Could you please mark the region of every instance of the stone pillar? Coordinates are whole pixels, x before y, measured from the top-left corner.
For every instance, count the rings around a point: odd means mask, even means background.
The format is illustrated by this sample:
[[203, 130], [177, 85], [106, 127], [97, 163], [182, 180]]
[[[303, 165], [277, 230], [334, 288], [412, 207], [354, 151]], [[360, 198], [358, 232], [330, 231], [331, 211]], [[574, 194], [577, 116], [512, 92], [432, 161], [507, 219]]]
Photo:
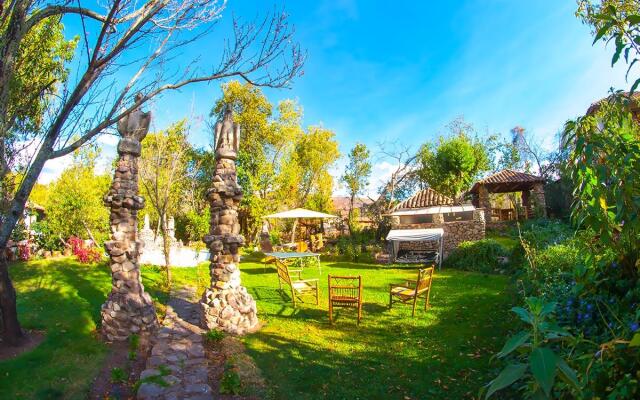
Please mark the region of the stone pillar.
[[490, 201], [489, 192], [485, 185], [480, 185], [478, 189], [478, 208], [482, 208], [489, 212], [491, 211], [491, 205]]
[[238, 266], [240, 260], [239, 249], [245, 241], [240, 234], [237, 209], [242, 197], [242, 188], [238, 185], [235, 162], [239, 137], [239, 126], [232, 121], [231, 109], [226, 109], [223, 120], [217, 122], [215, 127], [216, 149], [216, 165], [212, 188], [207, 193], [211, 213], [210, 234], [205, 236], [204, 241], [210, 251], [210, 285], [204, 292], [200, 302], [201, 324], [208, 329], [219, 329], [232, 334], [240, 335], [257, 330], [259, 326], [256, 304], [253, 298], [241, 284], [240, 273]]
[[533, 198], [535, 210], [537, 215], [544, 217], [546, 217], [546, 203], [544, 189], [544, 183], [535, 183], [533, 187]]
[[444, 224], [444, 215], [441, 213], [436, 213], [438, 214], [433, 214], [433, 216], [432, 223], [439, 226], [440, 225]]
[[111, 240], [104, 244], [110, 257], [110, 265], [112, 273], [112, 290], [101, 309], [102, 325], [102, 333], [108, 340], [117, 341], [125, 340], [132, 334], [145, 335], [153, 331], [158, 325], [152, 299], [144, 290], [141, 280], [138, 258], [143, 246], [137, 235], [137, 212], [144, 207], [144, 199], [138, 195], [138, 161], [141, 150], [141, 140], [146, 136], [151, 114], [136, 110], [118, 123], [118, 129], [122, 137], [117, 148], [119, 156], [111, 187], [104, 199], [105, 205], [110, 208]]

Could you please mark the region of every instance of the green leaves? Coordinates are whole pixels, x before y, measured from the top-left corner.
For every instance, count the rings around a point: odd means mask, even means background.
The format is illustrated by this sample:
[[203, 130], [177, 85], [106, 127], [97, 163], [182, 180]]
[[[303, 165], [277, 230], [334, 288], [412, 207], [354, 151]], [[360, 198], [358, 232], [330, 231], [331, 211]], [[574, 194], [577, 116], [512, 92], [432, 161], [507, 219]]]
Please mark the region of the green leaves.
[[490, 383], [485, 399], [487, 399], [493, 394], [497, 391], [509, 386], [515, 382], [523, 376], [527, 369], [527, 365], [523, 364], [510, 364], [502, 370], [502, 372]]
[[636, 333], [633, 337], [629, 344], [629, 347], [640, 347], [640, 333]]
[[581, 390], [581, 387], [577, 378], [576, 372], [561, 358], [559, 356], [557, 359], [557, 368], [560, 373], [560, 377], [566, 382], [578, 390]]
[[522, 331], [509, 339], [505, 344], [502, 349], [496, 356], [501, 358], [504, 357], [526, 343], [531, 336], [530, 332]]
[[567, 363], [550, 348], [550, 343], [567, 340], [571, 338], [568, 332], [557, 324], [552, 318], [556, 307], [556, 302], [545, 302], [542, 298], [530, 297], [525, 299], [526, 308], [515, 307], [511, 310], [519, 316], [521, 320], [528, 324], [531, 331], [522, 331], [510, 338], [495, 356], [501, 359], [510, 355], [515, 358], [518, 362], [510, 364], [489, 384], [487, 398], [496, 391], [509, 386], [524, 376], [528, 377], [530, 383], [522, 386], [521, 390], [528, 389], [528, 398], [537, 399], [547, 399], [551, 394], [557, 374], [572, 387], [579, 391], [580, 387], [575, 371], [569, 367]]
[[554, 382], [556, 371], [556, 367], [558, 358], [552, 350], [541, 347], [533, 350], [529, 358], [529, 361], [532, 374], [537, 382], [543, 390], [546, 395], [549, 396]]
[[447, 137], [440, 136], [438, 143], [428, 142], [422, 145], [417, 155], [418, 168], [417, 173], [420, 180], [439, 192], [449, 196], [454, 197], [469, 187], [477, 175], [489, 169], [489, 158], [486, 145], [478, 139], [473, 137], [473, 127], [459, 119], [453, 121], [449, 126], [451, 135]]

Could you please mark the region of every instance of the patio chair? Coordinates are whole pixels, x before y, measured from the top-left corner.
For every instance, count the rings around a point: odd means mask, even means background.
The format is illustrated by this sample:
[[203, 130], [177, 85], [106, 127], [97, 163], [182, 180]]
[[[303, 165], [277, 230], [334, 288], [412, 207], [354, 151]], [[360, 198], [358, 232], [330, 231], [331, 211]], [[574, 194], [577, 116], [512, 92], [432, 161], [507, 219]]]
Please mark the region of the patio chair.
[[[310, 296], [314, 297], [318, 306], [319, 302], [318, 279], [310, 279], [302, 280], [301, 275], [302, 269], [289, 269], [289, 266], [280, 260], [276, 258], [275, 263], [278, 275], [280, 291], [283, 291], [283, 283], [289, 287], [294, 308], [296, 307], [296, 301], [304, 302], [302, 296]], [[297, 280], [294, 280], [290, 277], [292, 272], [297, 274]]]
[[361, 276], [336, 276], [328, 275], [329, 305], [329, 319], [331, 324], [333, 324], [333, 307], [352, 308], [357, 308], [357, 322], [359, 326], [362, 315], [362, 281]]
[[308, 244], [304, 241], [301, 241], [296, 243], [296, 251], [300, 253], [302, 253], [307, 252], [308, 248]]
[[406, 304], [412, 301], [413, 308], [412, 313], [412, 317], [414, 317], [417, 302], [419, 297], [424, 296], [425, 298], [425, 311], [429, 306], [429, 299], [433, 276], [434, 267], [430, 267], [428, 268], [420, 269], [418, 272], [418, 277], [416, 281], [407, 281], [405, 285], [393, 284], [390, 285], [390, 296], [389, 309], [391, 309], [394, 302], [401, 302]]

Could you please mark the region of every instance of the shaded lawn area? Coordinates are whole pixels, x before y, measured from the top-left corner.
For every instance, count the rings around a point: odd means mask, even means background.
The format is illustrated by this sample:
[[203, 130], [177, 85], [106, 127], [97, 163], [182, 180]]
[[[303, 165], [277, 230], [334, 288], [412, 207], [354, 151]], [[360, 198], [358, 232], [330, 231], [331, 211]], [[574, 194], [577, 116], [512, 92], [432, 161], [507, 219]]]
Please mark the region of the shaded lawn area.
[[[412, 320], [410, 306], [398, 304], [388, 311], [388, 284], [415, 278], [415, 270], [342, 262], [323, 263], [321, 276], [315, 266], [304, 270], [303, 279], [320, 278], [321, 296], [320, 306], [303, 304], [294, 310], [288, 297], [279, 293], [275, 270], [259, 263], [255, 257], [247, 256], [242, 263], [243, 283], [258, 302], [259, 317], [266, 323], [260, 332], [245, 337], [244, 342], [268, 381], [275, 398], [405, 398], [418, 398], [448, 396], [452, 398], [475, 396], [479, 387], [496, 375], [488, 360], [501, 346], [513, 320], [508, 311], [510, 307], [510, 285], [506, 277], [448, 270], [436, 273], [432, 294], [432, 308], [426, 312], [420, 308]], [[110, 288], [109, 268], [103, 263], [91, 266], [81, 265], [70, 258], [13, 264], [11, 273], [18, 291], [19, 312], [24, 328], [46, 330], [46, 338], [38, 348], [15, 359], [0, 363], [0, 392], [3, 398], [51, 398], [84, 399], [106, 356], [106, 346], [96, 337], [95, 330], [100, 320], [100, 308]], [[362, 275], [365, 288], [363, 322], [356, 327], [354, 310], [339, 311], [335, 326], [329, 326], [327, 312], [327, 273]], [[204, 265], [197, 268], [173, 268], [174, 284], [197, 286], [199, 292], [209, 282], [208, 268]], [[143, 267], [143, 278], [146, 290], [160, 303], [167, 302], [159, 268]]]

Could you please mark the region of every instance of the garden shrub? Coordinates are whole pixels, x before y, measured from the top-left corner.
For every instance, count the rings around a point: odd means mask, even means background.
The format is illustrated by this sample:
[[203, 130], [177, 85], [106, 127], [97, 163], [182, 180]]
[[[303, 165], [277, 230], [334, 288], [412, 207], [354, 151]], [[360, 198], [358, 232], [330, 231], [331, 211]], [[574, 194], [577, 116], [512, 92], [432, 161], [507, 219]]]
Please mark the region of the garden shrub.
[[52, 228], [50, 223], [46, 220], [33, 222], [32, 227], [35, 233], [35, 242], [38, 248], [39, 249], [47, 251], [58, 251], [63, 250], [63, 244], [58, 235]]
[[[532, 248], [541, 250], [554, 245], [562, 243], [574, 236], [574, 231], [568, 224], [558, 220], [539, 219], [526, 221], [520, 225], [516, 225], [510, 232], [512, 237], [522, 239]], [[511, 264], [515, 268], [521, 267], [526, 264], [525, 253], [521, 240], [518, 240], [510, 255], [509, 259]]]
[[540, 251], [532, 251], [531, 255], [532, 263], [524, 263], [520, 277], [525, 287], [526, 295], [538, 296], [543, 298], [548, 301], [560, 301], [568, 299], [575, 284], [573, 272], [577, 265], [581, 264], [584, 257], [581, 249], [574, 240], [570, 240], [564, 243], [553, 245]]
[[102, 258], [102, 252], [99, 248], [95, 247], [87, 247], [82, 239], [73, 236], [68, 239], [69, 246], [70, 245], [73, 253], [79, 262], [84, 263], [94, 263], [100, 261]]
[[496, 241], [492, 239], [485, 239], [477, 241], [468, 241], [460, 243], [457, 248], [453, 249], [444, 261], [444, 266], [448, 268], [487, 273], [504, 272], [508, 267], [501, 259], [507, 255], [506, 249]]

